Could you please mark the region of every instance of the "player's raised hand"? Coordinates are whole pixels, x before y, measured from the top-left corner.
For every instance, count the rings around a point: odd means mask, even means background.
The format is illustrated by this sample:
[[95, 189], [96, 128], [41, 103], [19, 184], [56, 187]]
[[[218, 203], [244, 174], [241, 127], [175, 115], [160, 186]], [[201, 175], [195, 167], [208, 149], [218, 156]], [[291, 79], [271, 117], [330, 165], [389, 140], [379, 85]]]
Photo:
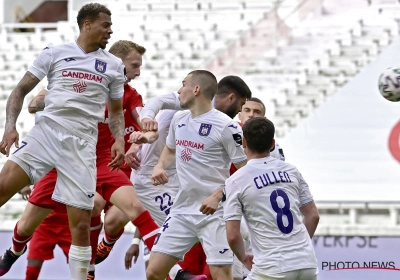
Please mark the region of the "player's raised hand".
[[199, 211], [206, 215], [210, 215], [214, 214], [218, 207], [220, 199], [213, 194], [212, 194], [203, 201]]
[[111, 153], [112, 161], [106, 166], [111, 167], [111, 171], [116, 170], [114, 169], [119, 169], [123, 163], [125, 156], [124, 140], [119, 139], [115, 141], [111, 148]]
[[139, 249], [139, 244], [132, 244], [127, 251], [125, 257], [125, 266], [126, 270], [129, 270], [132, 266], [132, 258], [135, 265], [138, 258], [140, 250]]
[[141, 121], [143, 131], [157, 131], [158, 129], [158, 122], [155, 120], [148, 118], [143, 118]]
[[9, 156], [12, 145], [15, 144], [15, 148], [19, 148], [19, 134], [16, 129], [15, 127], [8, 127], [6, 126], [2, 141], [0, 143], [0, 152], [8, 157]]
[[152, 182], [154, 186], [160, 185], [168, 183], [168, 175], [164, 169], [157, 165], [156, 165], [153, 170], [152, 177]]
[[125, 164], [136, 170], [139, 168], [140, 164], [140, 159], [137, 155], [140, 149], [140, 146], [133, 143], [125, 155]]

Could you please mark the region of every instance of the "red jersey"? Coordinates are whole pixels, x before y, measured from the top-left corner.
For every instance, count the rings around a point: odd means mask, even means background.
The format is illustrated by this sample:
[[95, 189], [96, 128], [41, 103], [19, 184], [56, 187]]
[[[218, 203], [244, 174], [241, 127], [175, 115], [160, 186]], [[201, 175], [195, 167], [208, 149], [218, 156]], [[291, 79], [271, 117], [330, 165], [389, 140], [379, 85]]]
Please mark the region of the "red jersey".
[[[143, 103], [141, 95], [133, 88], [129, 85], [125, 85], [124, 88], [123, 105], [125, 124], [124, 141], [125, 139], [125, 152], [129, 149], [130, 145], [128, 142], [130, 133], [134, 131], [142, 131], [138, 123], [137, 124], [137, 119], [139, 116], [137, 109], [143, 107]], [[98, 123], [98, 141], [96, 149], [97, 161], [102, 160], [111, 161], [111, 147], [114, 143], [114, 139], [108, 125], [108, 108], [106, 105], [105, 118], [104, 122]]]

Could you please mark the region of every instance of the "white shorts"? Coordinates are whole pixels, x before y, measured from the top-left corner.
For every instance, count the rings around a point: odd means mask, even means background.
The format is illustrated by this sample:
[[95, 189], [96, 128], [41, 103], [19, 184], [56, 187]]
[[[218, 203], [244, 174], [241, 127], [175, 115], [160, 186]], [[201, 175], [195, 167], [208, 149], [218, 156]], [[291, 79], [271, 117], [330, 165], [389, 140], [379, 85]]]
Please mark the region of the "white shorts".
[[137, 174], [134, 172], [132, 172], [131, 179], [134, 185], [137, 194], [140, 200], [144, 206], [150, 213], [152, 217], [158, 225], [162, 225], [168, 215], [176, 195], [179, 189], [179, 181], [178, 177], [176, 173], [169, 176], [167, 184], [158, 186], [155, 186], [152, 184], [151, 175], [147, 175]]
[[222, 209], [211, 215], [207, 216], [203, 215], [191, 215], [175, 214], [168, 216], [164, 223], [161, 227], [153, 247], [152, 252], [157, 252], [165, 254], [183, 261], [184, 254], [190, 250], [196, 243], [201, 242], [203, 248], [207, 258], [207, 264], [213, 266], [228, 265], [232, 265], [233, 261], [233, 253], [227, 243], [225, 221], [222, 219], [223, 211]]
[[142, 240], [143, 244], [143, 258], [144, 262], [145, 262], [149, 261], [150, 257], [150, 254], [151, 252]]
[[31, 184], [35, 184], [53, 168], [57, 169], [57, 180], [55, 189], [51, 199], [70, 206], [87, 210], [92, 210], [94, 205], [94, 195], [96, 187], [96, 147], [92, 144], [78, 137], [71, 134], [58, 124], [51, 120], [41, 118], [35, 125], [21, 143], [20, 148], [13, 153], [10, 159], [19, 165], [27, 174], [30, 178]]
[[267, 275], [263, 274], [259, 274], [251, 272], [250, 273], [246, 279], [249, 280], [317, 280], [318, 270], [317, 268], [309, 268], [307, 269], [302, 269], [285, 272], [276, 274], [271, 274]]

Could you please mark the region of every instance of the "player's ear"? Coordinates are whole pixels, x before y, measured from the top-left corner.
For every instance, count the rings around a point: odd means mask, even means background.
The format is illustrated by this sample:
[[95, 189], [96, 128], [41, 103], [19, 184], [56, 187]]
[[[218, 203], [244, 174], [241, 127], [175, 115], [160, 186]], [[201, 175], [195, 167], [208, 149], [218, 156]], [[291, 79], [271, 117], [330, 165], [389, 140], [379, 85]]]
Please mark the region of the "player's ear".
[[275, 147], [275, 139], [273, 139], [271, 144], [270, 151], [272, 151]]
[[242, 145], [243, 149], [246, 149], [247, 147], [247, 143], [246, 138], [243, 137], [242, 140]]

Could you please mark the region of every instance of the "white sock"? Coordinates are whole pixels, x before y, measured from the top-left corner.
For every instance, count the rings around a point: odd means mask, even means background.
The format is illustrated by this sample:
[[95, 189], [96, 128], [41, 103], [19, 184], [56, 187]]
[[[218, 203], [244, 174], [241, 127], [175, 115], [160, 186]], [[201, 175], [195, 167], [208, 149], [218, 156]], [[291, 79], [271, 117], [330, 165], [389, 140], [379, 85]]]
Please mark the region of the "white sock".
[[95, 264], [89, 264], [88, 269], [90, 271], [95, 271]]
[[82, 246], [71, 245], [69, 253], [69, 265], [71, 277], [71, 280], [86, 280], [87, 278], [88, 269], [91, 258], [91, 247], [89, 246], [82, 247]]
[[24, 248], [22, 251], [18, 252], [15, 251], [13, 247], [10, 248], [10, 249], [13, 254], [17, 256], [19, 256], [23, 254], [24, 252]]
[[170, 275], [171, 280], [174, 280], [178, 272], [178, 271], [182, 269], [178, 264], [175, 264], [171, 269], [169, 272], [169, 277]]

